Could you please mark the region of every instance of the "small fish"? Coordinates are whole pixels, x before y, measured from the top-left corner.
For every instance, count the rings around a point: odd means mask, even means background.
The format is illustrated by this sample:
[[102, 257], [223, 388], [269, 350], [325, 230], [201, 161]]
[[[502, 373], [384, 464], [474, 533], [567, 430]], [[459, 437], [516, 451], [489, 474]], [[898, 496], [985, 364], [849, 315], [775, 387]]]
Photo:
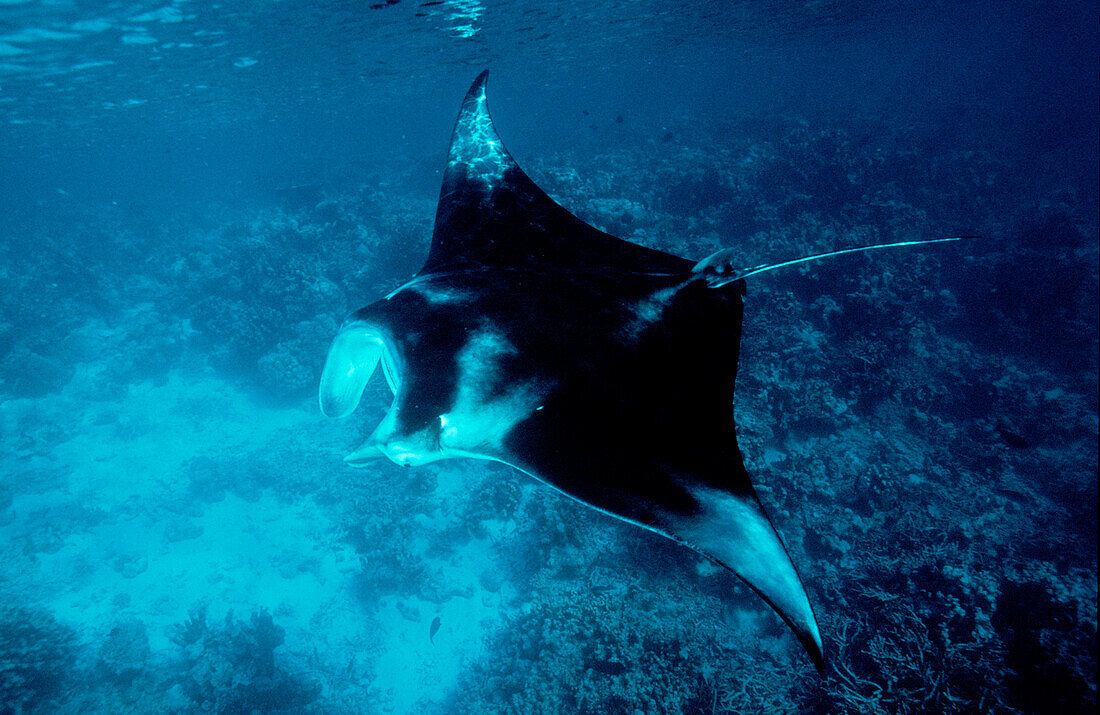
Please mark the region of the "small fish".
[[586, 669], [594, 671], [604, 675], [613, 676], [621, 675], [627, 671], [626, 667], [621, 663], [616, 661], [597, 659], [593, 658], [591, 659], [586, 659], [585, 664]]
[[1026, 449], [1031, 446], [1029, 442], [1025, 437], [1002, 426], [998, 426], [997, 431], [1002, 441], [1008, 446], [1015, 449]]
[[436, 616], [433, 620], [430, 625], [429, 636], [430, 641], [434, 646], [434, 637], [440, 629], [441, 624], [441, 620], [439, 616]]

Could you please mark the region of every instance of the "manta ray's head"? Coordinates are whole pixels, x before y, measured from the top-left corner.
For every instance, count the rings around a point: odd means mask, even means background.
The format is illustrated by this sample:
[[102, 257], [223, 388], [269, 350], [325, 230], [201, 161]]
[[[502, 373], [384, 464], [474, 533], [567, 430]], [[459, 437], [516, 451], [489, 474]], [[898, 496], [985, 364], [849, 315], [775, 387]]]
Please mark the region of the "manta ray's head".
[[345, 322], [330, 348], [321, 379], [319, 396], [321, 411], [332, 418], [350, 415], [357, 408], [366, 386], [379, 363], [395, 399], [383, 419], [367, 439], [344, 460], [353, 467], [364, 467], [381, 455], [401, 466], [417, 466], [452, 457], [497, 459], [504, 439], [513, 426], [536, 407], [538, 396], [505, 368], [515, 349], [498, 331], [480, 321], [470, 320], [452, 304], [442, 305], [436, 290], [447, 289], [415, 281], [386, 298], [359, 311]]

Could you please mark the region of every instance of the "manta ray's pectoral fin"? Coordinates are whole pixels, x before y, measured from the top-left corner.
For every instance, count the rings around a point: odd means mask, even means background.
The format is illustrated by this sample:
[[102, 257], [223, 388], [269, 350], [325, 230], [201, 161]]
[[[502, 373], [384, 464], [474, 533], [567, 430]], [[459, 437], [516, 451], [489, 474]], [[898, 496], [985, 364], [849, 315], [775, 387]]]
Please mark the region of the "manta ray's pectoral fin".
[[666, 405], [651, 415], [644, 415], [644, 404], [631, 405], [620, 412], [637, 416], [635, 420], [614, 419], [613, 413], [580, 397], [577, 403], [564, 406], [553, 400], [510, 433], [508, 463], [594, 509], [662, 535], [688, 547], [736, 574], [765, 600], [792, 629], [820, 672], [823, 666], [823, 647], [819, 628], [805, 588], [788, 553], [767, 516], [749, 480], [741, 457], [724, 426], [708, 425], [730, 410], [719, 399], [709, 406], [700, 398], [694, 411]]
[[543, 270], [549, 268], [602, 272], [612, 269], [625, 272], [683, 274], [690, 270], [691, 261], [615, 238], [583, 222], [553, 200], [526, 175], [506, 149], [490, 117], [486, 95], [487, 69], [476, 78], [463, 101], [453, 132], [436, 215], [431, 247], [421, 274], [492, 267], [521, 268]]
[[813, 610], [801, 580], [787, 551], [753, 491], [739, 495], [718, 488], [699, 487], [688, 489], [700, 507], [695, 514], [670, 517], [669, 524], [674, 538], [735, 573], [767, 602], [793, 630], [820, 672], [824, 665], [822, 640]]

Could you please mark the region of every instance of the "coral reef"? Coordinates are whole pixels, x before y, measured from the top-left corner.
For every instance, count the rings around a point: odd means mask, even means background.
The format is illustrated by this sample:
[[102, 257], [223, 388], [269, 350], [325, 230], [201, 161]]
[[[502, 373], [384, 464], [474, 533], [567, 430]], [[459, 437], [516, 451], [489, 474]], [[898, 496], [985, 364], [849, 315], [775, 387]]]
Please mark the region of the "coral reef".
[[78, 644], [74, 630], [60, 624], [48, 613], [40, 609], [8, 605], [0, 607], [0, 713], [19, 713], [44, 709], [47, 702], [62, 697], [78, 655]]
[[150, 649], [145, 623], [135, 618], [129, 618], [121, 621], [113, 627], [101, 645], [98, 652], [98, 668], [103, 677], [120, 686], [127, 686], [144, 673], [150, 659]]
[[274, 651], [284, 642], [285, 633], [265, 610], [254, 612], [248, 621], [236, 620], [230, 610], [221, 624], [208, 624], [204, 608], [192, 611], [187, 620], [175, 629], [173, 640], [182, 649], [184, 656], [183, 690], [187, 697], [204, 712], [226, 713], [249, 712], [296, 711], [310, 704], [319, 696], [319, 685], [288, 673], [276, 662]]

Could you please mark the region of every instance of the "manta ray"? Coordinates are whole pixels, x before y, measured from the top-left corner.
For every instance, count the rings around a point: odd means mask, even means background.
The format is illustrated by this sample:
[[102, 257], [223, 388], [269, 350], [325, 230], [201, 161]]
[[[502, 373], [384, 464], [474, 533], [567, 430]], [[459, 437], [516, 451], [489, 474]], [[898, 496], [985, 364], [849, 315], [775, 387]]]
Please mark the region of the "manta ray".
[[406, 468], [456, 456], [504, 462], [587, 506], [681, 543], [738, 575], [788, 624], [820, 671], [824, 662], [821, 634], [809, 598], [792, 561], [750, 482], [736, 439], [733, 405], [746, 277], [782, 266], [848, 252], [955, 239], [932, 239], [841, 250], [741, 269], [726, 249], [697, 262], [625, 241], [587, 225], [553, 200], [525, 174], [504, 147], [487, 109], [485, 71], [478, 76], [464, 98], [453, 132], [428, 257], [422, 269], [405, 284], [346, 319], [331, 345], [320, 381], [319, 406], [330, 417], [352, 414], [379, 362], [394, 396], [391, 408], [367, 440], [344, 459], [351, 467], [365, 467], [381, 455]]

